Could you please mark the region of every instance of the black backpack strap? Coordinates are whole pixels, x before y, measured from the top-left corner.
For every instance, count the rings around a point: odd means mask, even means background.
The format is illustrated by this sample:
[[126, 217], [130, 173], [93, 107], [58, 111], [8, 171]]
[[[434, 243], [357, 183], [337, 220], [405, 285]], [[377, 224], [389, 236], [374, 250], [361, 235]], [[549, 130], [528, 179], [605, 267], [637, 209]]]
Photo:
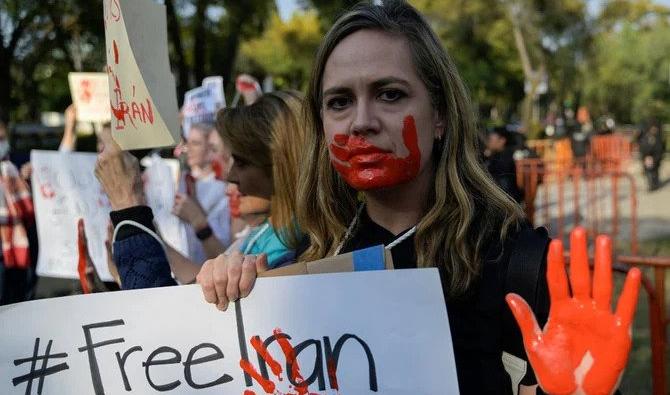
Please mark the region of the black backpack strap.
[[505, 294], [512, 292], [517, 294], [524, 298], [532, 308], [544, 302], [537, 299], [545, 297], [538, 294], [538, 289], [545, 280], [546, 272], [546, 254], [550, 240], [546, 228], [542, 227], [535, 229], [531, 227], [524, 227], [521, 231], [516, 241], [514, 249], [511, 254], [505, 281]]
[[[546, 256], [550, 240], [547, 230], [542, 227], [534, 229], [530, 226], [523, 226], [514, 244], [507, 267], [507, 271], [504, 281], [504, 294], [513, 293], [520, 295], [529, 305], [534, 312], [540, 326], [545, 324], [548, 316], [549, 306], [548, 294], [546, 282]], [[502, 341], [503, 351], [521, 360], [527, 361], [521, 334], [517, 324], [506, 303], [504, 305], [502, 315]], [[534, 376], [526, 373], [520, 382], [525, 384], [526, 380], [534, 381]], [[506, 365], [510, 364], [510, 356], [502, 355]], [[531, 368], [527, 366], [521, 370], [527, 371]]]

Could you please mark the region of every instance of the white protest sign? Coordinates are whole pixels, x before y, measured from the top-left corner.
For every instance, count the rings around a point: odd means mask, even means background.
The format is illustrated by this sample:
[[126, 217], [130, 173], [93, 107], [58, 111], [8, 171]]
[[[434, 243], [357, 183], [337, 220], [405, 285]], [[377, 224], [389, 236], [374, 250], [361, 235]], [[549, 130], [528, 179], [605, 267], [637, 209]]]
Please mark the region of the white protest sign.
[[212, 92], [212, 97], [214, 98], [215, 106], [217, 111], [222, 108], [226, 108], [226, 104], [224, 90], [223, 77], [219, 76], [211, 76], [203, 79], [202, 83], [202, 87], [206, 88]]
[[106, 238], [110, 207], [109, 202], [94, 174], [96, 155], [88, 153], [70, 153], [51, 151], [39, 151], [33, 150], [30, 155], [33, 169], [32, 180], [33, 196], [39, 243], [39, 253], [37, 267], [37, 275], [78, 279], [77, 266], [78, 251], [77, 246], [77, 219], [83, 217], [87, 236], [90, 255], [102, 281], [113, 281], [107, 266], [107, 255], [104, 243]]
[[116, 142], [124, 149], [134, 149], [173, 146], [180, 140], [176, 94], [174, 79], [169, 66], [165, 7], [150, 0], [104, 0], [104, 13], [107, 67], [112, 116], [112, 134]]
[[[89, 253], [100, 277], [104, 281], [113, 281], [107, 265], [107, 252], [104, 243], [107, 238], [107, 229], [111, 207], [103, 189], [93, 174], [97, 155], [92, 153], [45, 151], [32, 150], [31, 161], [33, 167], [32, 184], [38, 237], [40, 245], [37, 266], [38, 275], [45, 276], [78, 279], [77, 265], [78, 259], [76, 223], [79, 217], [84, 219]], [[176, 189], [176, 163], [159, 161], [154, 163], [156, 168], [149, 167], [149, 179], [145, 185], [148, 205], [152, 208], [162, 237], [179, 251], [184, 251], [186, 243], [185, 231], [178, 218], [170, 213]]]
[[0, 392], [7, 395], [26, 393], [26, 386], [41, 387], [46, 394], [120, 394], [128, 392], [146, 394], [158, 391], [173, 394], [218, 394], [270, 394], [363, 395], [369, 394], [406, 395], [458, 394], [458, 388], [449, 325], [437, 269], [415, 269], [398, 271], [377, 271], [258, 279], [251, 295], [222, 312], [205, 302], [198, 285], [74, 296], [0, 307], [0, 381]]
[[208, 77], [203, 80], [203, 86], [187, 91], [184, 98], [184, 104], [182, 108], [183, 121], [182, 126], [184, 136], [188, 136], [191, 126], [197, 123], [214, 123], [218, 110], [225, 107], [225, 99], [223, 91], [223, 77]]
[[172, 213], [177, 189], [179, 165], [178, 161], [174, 159], [162, 159], [157, 154], [151, 157], [151, 165], [146, 168], [143, 174], [145, 196], [148, 204], [152, 209], [154, 217], [154, 221], [164, 241], [185, 256], [189, 255], [185, 224], [176, 216]]
[[106, 73], [73, 73], [68, 74], [69, 85], [73, 103], [76, 105], [77, 120], [81, 122], [110, 122], [111, 116], [108, 79]]

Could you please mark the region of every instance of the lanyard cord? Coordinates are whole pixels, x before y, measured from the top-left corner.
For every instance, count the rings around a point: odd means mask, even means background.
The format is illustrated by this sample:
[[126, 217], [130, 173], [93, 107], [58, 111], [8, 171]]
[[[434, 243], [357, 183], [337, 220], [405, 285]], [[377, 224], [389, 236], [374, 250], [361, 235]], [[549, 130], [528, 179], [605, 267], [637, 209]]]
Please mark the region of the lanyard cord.
[[[333, 256], [337, 256], [340, 252], [344, 245], [347, 240], [351, 237], [353, 230], [358, 222], [364, 207], [364, 203], [360, 203], [359, 207], [355, 216], [349, 226], [342, 240], [334, 252]], [[384, 247], [386, 250], [390, 250], [414, 234], [416, 230], [416, 225]]]
[[251, 238], [246, 247], [244, 251], [244, 255], [246, 255], [250, 252], [254, 245], [261, 236], [269, 229], [270, 225], [269, 221]]

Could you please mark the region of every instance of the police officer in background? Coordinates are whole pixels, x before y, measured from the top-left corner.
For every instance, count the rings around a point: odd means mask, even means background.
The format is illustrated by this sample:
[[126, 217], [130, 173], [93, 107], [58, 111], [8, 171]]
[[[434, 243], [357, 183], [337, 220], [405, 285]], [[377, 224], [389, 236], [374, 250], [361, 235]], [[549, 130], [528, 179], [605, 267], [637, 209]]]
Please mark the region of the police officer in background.
[[484, 160], [487, 168], [492, 177], [501, 188], [516, 201], [520, 203], [523, 199], [523, 194], [517, 185], [516, 176], [516, 167], [514, 159], [514, 132], [509, 131], [506, 126], [498, 126], [489, 131], [486, 140], [486, 148], [484, 152]]
[[659, 123], [653, 121], [644, 133], [639, 137], [639, 146], [640, 156], [648, 186], [649, 191], [653, 191], [659, 188], [660, 184], [659, 177], [659, 171], [661, 162], [663, 158], [665, 147], [665, 143], [661, 132]]

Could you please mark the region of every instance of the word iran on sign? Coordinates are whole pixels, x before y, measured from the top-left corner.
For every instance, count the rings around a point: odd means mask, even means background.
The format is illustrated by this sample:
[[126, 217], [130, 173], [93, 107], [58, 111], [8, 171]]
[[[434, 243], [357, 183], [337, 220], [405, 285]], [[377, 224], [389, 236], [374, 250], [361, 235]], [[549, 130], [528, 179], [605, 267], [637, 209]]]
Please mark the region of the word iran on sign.
[[[356, 394], [456, 394], [458, 389], [448, 321], [438, 273], [435, 269], [399, 270], [267, 278], [260, 278], [250, 296], [230, 306], [229, 311], [221, 312], [205, 302], [198, 285], [86, 295], [31, 302], [0, 308], [0, 347], [3, 351], [0, 362], [0, 394], [24, 394], [29, 387], [42, 389], [47, 394], [102, 394], [163, 392], [181, 394], [252, 394]], [[404, 291], [409, 286], [416, 291], [409, 295]]]

